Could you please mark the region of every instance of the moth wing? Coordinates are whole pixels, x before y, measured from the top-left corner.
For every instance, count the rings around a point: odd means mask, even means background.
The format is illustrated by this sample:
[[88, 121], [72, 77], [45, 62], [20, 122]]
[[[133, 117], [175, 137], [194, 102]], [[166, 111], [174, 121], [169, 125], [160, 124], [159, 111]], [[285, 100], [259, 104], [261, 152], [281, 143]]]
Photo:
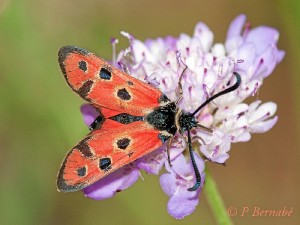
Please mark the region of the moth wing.
[[169, 101], [159, 90], [125, 73], [111, 65], [103, 59], [84, 49], [72, 46], [61, 47], [58, 54], [60, 66], [66, 80], [70, 87], [80, 96], [97, 107], [103, 108], [103, 107], [134, 115], [143, 115], [153, 108], [159, 106], [159, 103], [163, 101]]
[[105, 131], [101, 130], [95, 130], [72, 149], [70, 151], [66, 156], [59, 171], [57, 181], [58, 191], [69, 192], [80, 190], [90, 185], [123, 166], [130, 163], [160, 147], [163, 143], [161, 136], [160, 131], [150, 128], [145, 122], [135, 122], [126, 126], [126, 128], [122, 127]]

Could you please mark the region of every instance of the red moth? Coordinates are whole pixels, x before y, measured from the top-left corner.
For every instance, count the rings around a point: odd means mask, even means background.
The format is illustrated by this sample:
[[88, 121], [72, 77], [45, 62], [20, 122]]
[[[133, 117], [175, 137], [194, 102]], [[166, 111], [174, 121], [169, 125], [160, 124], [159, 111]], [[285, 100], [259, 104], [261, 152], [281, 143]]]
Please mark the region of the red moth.
[[172, 139], [178, 131], [182, 134], [186, 131], [189, 151], [196, 177], [196, 184], [187, 190], [193, 191], [200, 187], [201, 177], [195, 162], [191, 142], [190, 130], [195, 127], [201, 127], [210, 130], [197, 123], [195, 116], [202, 108], [214, 99], [238, 88], [241, 82], [240, 74], [234, 73], [237, 80], [234, 85], [220, 92], [206, 100], [194, 113], [183, 112], [176, 104], [182, 99], [182, 89], [180, 81], [187, 67], [183, 71], [178, 83], [180, 95], [176, 102], [172, 102], [159, 90], [137, 79], [114, 67], [104, 60], [84, 49], [72, 46], [67, 46], [60, 49], [58, 54], [60, 67], [69, 86], [80, 96], [87, 101], [98, 111], [99, 115], [90, 127], [91, 131], [87, 136], [68, 152], [61, 166], [57, 180], [58, 191], [69, 192], [80, 190], [92, 184], [116, 170], [155, 150], [168, 140], [170, 146]]

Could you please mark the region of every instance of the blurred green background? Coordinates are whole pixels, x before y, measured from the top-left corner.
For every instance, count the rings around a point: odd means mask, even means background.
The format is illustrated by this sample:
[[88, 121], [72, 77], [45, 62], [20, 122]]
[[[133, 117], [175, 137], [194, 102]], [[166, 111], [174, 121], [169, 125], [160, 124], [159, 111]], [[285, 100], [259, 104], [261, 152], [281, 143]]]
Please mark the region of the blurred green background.
[[192, 35], [195, 24], [200, 20], [205, 22], [214, 32], [216, 42], [224, 42], [229, 22], [240, 13], [245, 13], [253, 26], [266, 25], [276, 27], [280, 32], [279, 48], [287, 52], [285, 59], [265, 82], [258, 96], [264, 101], [275, 101], [278, 105], [279, 123], [267, 134], [254, 135], [250, 142], [233, 145], [226, 167], [210, 164], [209, 165], [227, 207], [234, 206], [240, 210], [244, 207], [257, 207], [269, 209], [293, 208], [294, 212], [291, 217], [265, 217], [237, 216], [232, 218], [235, 224], [299, 224], [299, 209], [300, 205], [299, 186], [299, 127], [300, 117], [299, 113], [300, 97], [299, 89], [300, 5], [297, 1], [225, 0], [180, 1], [164, 0], [141, 1], [127, 0], [44, 1], [38, 0], [0, 0], [0, 149], [1, 180], [0, 191], [0, 224], [6, 225], [25, 224], [67, 224], [111, 225], [118, 224], [146, 225], [161, 224], [217, 224], [203, 193], [200, 197], [201, 202], [194, 213], [182, 220], [176, 220], [167, 214], [166, 209], [168, 198], [160, 188], [158, 177], [145, 175], [145, 180], [137, 183], [129, 189], [108, 200], [96, 201], [85, 198], [81, 192], [66, 194], [57, 192], [55, 183], [57, 171], [66, 152], [88, 132], [82, 120], [79, 110], [82, 100], [74, 94], [66, 84], [57, 63], [57, 52], [60, 47], [66, 45], [76, 45], [90, 50], [107, 59], [111, 59], [111, 47], [109, 41], [111, 35], [120, 39], [119, 49], [127, 45], [127, 41], [118, 34], [122, 30], [128, 31], [141, 40], [169, 35], [177, 36], [182, 32]]

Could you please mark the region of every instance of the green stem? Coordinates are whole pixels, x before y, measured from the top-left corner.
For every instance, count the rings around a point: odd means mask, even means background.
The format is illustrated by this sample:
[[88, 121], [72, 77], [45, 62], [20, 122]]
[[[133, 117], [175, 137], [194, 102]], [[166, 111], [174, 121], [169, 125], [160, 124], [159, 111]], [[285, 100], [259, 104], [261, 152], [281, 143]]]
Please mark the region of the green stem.
[[204, 188], [204, 192], [206, 196], [207, 200], [216, 219], [219, 225], [233, 225], [231, 219], [228, 214], [222, 198], [221, 195], [218, 190], [215, 182], [211, 174], [207, 168], [205, 169], [206, 176]]

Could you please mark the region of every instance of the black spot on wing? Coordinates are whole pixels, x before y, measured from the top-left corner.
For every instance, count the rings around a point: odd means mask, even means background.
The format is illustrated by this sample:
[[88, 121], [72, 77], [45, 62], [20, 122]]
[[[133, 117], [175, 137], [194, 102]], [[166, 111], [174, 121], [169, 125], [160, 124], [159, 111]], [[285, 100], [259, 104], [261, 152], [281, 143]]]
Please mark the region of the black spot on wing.
[[92, 157], [93, 155], [93, 154], [90, 149], [89, 144], [88, 146], [87, 141], [90, 139], [88, 138], [84, 138], [86, 139], [82, 140], [79, 144], [74, 147], [74, 149], [78, 149], [85, 157]]
[[82, 86], [77, 92], [81, 97], [85, 98], [88, 94], [90, 91], [93, 84], [93, 81], [89, 80], [85, 82]]
[[131, 98], [131, 96], [125, 88], [121, 89], [119, 89], [117, 93], [117, 95], [120, 99], [125, 100], [130, 100]]
[[[85, 157], [91, 157], [94, 155], [93, 154], [90, 149], [86, 142], [87, 140], [88, 142], [89, 138], [87, 138], [83, 140], [70, 151], [69, 152], [66, 156], [63, 162], [60, 170], [58, 174], [57, 181], [57, 187], [59, 191], [66, 192], [72, 192], [80, 190], [86, 187], [86, 184], [82, 183], [80, 183], [73, 185], [68, 184], [67, 180], [64, 179], [65, 169], [66, 161], [67, 161], [69, 156], [73, 153], [75, 149], [80, 151]], [[80, 174], [83, 174], [83, 169], [79, 168], [79, 170], [77, 170], [77, 175], [80, 176]]]
[[65, 46], [61, 48], [60, 49], [58, 53], [58, 58], [59, 64], [64, 75], [66, 75], [65, 67], [64, 62], [68, 55], [72, 53], [76, 53], [82, 55], [88, 55], [90, 52], [84, 49], [74, 46]]
[[111, 72], [107, 69], [103, 67], [102, 67], [99, 73], [99, 77], [102, 79], [106, 80], [110, 80], [111, 78]]
[[78, 66], [79, 69], [85, 72], [87, 71], [87, 63], [84, 61], [79, 61]]
[[83, 177], [85, 176], [87, 171], [86, 172], [86, 167], [82, 167], [77, 170], [77, 174], [78, 176]]
[[101, 170], [108, 171], [110, 168], [111, 170], [111, 159], [107, 157], [105, 158], [101, 158], [99, 162], [99, 167]]
[[134, 154], [134, 153], [135, 152], [131, 152], [127, 154], [129, 158], [130, 157]]
[[[84, 49], [74, 46], [65, 46], [61, 48], [58, 53], [58, 59], [61, 70], [69, 86], [76, 92], [80, 94], [78, 90], [74, 90], [72, 84], [71, 86], [68, 80], [67, 73], [65, 66], [65, 61], [70, 54], [78, 54], [84, 56], [91, 54], [90, 52]], [[79, 69], [79, 64], [78, 67]]]
[[127, 84], [131, 86], [133, 86], [134, 85], [132, 81], [127, 81]]
[[123, 150], [125, 150], [130, 143], [130, 139], [126, 138], [122, 138], [124, 139], [119, 139], [117, 142], [118, 149], [119, 148]]

